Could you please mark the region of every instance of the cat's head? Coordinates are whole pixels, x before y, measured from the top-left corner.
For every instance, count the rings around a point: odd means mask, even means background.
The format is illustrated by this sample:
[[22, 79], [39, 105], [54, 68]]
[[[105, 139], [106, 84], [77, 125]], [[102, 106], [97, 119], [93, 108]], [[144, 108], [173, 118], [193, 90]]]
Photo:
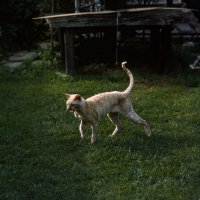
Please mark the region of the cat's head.
[[66, 102], [66, 106], [67, 110], [71, 111], [69, 112], [73, 112], [77, 111], [77, 112], [81, 110], [82, 102], [82, 97], [78, 94], [65, 94], [67, 100]]

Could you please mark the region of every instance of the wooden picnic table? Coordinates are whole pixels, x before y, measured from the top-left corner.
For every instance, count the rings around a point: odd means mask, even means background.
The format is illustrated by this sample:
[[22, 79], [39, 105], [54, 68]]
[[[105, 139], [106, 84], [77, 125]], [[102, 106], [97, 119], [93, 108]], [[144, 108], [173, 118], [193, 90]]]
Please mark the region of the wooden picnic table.
[[67, 73], [71, 74], [75, 73], [74, 48], [74, 34], [79, 33], [92, 33], [97, 31], [102, 32], [106, 31], [111, 33], [116, 38], [116, 32], [117, 22], [118, 20], [118, 31], [124, 31], [133, 32], [136, 30], [150, 30], [151, 45], [153, 43], [153, 48], [156, 53], [156, 48], [161, 44], [161, 51], [162, 69], [168, 67], [169, 63], [171, 40], [171, 30], [174, 23], [181, 22], [185, 22], [189, 21], [189, 17], [188, 12], [189, 10], [182, 8], [156, 7], [151, 7], [145, 8], [124, 9], [116, 11], [85, 12], [80, 13], [58, 14], [35, 18], [33, 19], [45, 19], [51, 28], [58, 28], [60, 31], [60, 47], [61, 55], [65, 69]]

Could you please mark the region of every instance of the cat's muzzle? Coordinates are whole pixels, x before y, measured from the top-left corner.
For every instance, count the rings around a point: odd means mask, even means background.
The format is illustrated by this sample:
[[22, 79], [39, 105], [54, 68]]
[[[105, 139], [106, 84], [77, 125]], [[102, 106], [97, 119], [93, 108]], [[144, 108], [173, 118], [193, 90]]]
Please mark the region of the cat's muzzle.
[[75, 109], [72, 109], [71, 108], [67, 109], [67, 110], [74, 113], [75, 111]]

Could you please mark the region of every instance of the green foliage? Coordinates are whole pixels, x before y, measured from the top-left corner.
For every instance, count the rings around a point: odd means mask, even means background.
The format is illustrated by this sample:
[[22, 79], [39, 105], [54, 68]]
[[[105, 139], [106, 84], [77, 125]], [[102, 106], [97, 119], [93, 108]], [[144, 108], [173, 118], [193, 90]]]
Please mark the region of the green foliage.
[[200, 74], [199, 72], [195, 70], [191, 70], [189, 67], [189, 65], [193, 63], [197, 58], [197, 56], [199, 52], [199, 46], [197, 43], [196, 48], [193, 52], [183, 49], [182, 47], [177, 45], [172, 48], [171, 65], [171, 71], [176, 74], [183, 74], [185, 77], [185, 85], [189, 86], [190, 87], [199, 87], [200, 85]]
[[191, 71], [193, 70], [190, 70], [187, 76], [186, 82], [187, 86], [192, 87], [200, 87], [200, 72], [195, 70]]
[[93, 74], [97, 74], [101, 73], [106, 69], [106, 65], [105, 64], [101, 64], [93, 63], [92, 64], [85, 66], [84, 65], [82, 70], [86, 73], [89, 74], [89, 73]]
[[171, 57], [171, 61], [170, 63], [172, 67], [172, 70], [176, 73], [187, 73], [189, 68], [189, 64], [191, 64], [195, 58], [193, 57], [195, 56], [192, 56], [191, 52], [182, 48], [182, 47], [178, 45], [174, 45], [172, 46]]
[[[70, 13], [75, 12], [75, 7], [74, 0], [55, 0], [54, 3], [54, 13]], [[42, 0], [42, 3], [38, 5], [41, 15], [43, 13], [52, 13], [52, 0]]]
[[59, 67], [61, 63], [61, 60], [60, 53], [55, 51], [52, 52], [52, 50], [50, 46], [46, 49], [45, 49], [38, 51], [37, 55], [39, 58], [40, 59], [43, 61], [51, 62], [52, 65], [56, 67]]
[[108, 69], [94, 76], [90, 74], [64, 78], [58, 75], [56, 71], [42, 64], [33, 66], [28, 65], [23, 68], [14, 70], [0, 67], [0, 146], [1, 150], [0, 159], [0, 199], [68, 199], [72, 200], [83, 199], [173, 199], [180, 200], [199, 199], [200, 177], [199, 161], [200, 125], [200, 113], [199, 106], [200, 88], [188, 88], [176, 81], [178, 77], [151, 74], [147, 71], [131, 70], [135, 78], [135, 85], [130, 97], [131, 97], [136, 112], [148, 122], [152, 130], [152, 137], [148, 138], [140, 125], [133, 124], [120, 116], [120, 120], [123, 126], [118, 135], [114, 137], [108, 137], [115, 128], [107, 118], [103, 118], [100, 123], [97, 143], [90, 145], [91, 127], [86, 127], [86, 139], [82, 142], [78, 129], [79, 122], [71, 113], [66, 112], [64, 92], [73, 93], [79, 93], [86, 98], [100, 92], [116, 90], [124, 90], [128, 84], [128, 78], [121, 69], [115, 71]]
[[[47, 24], [45, 20], [33, 20], [34, 17], [44, 16], [44, 14], [52, 14], [52, 0], [2, 0], [0, 8], [0, 53], [5, 50], [12, 51], [12, 50], [25, 49], [27, 50], [31, 48], [36, 47], [37, 43], [44, 40], [49, 39], [50, 32], [50, 28]], [[65, 13], [74, 12], [74, 0], [58, 0], [60, 1], [53, 1], [58, 3], [54, 5], [54, 13]]]
[[24, 48], [24, 47], [28, 48], [33, 42], [37, 38], [41, 36], [40, 32], [45, 29], [44, 28], [42, 24], [41, 24], [36, 27], [36, 26], [32, 18], [38, 16], [39, 14], [37, 7], [38, 4], [42, 2], [42, 0], [12, 0], [6, 1], [8, 0], [3, 0], [3, 3], [1, 0], [0, 15], [0, 23], [2, 38], [1, 43], [0, 41], [1, 50], [7, 48], [11, 48], [16, 47], [17, 44], [20, 48]]

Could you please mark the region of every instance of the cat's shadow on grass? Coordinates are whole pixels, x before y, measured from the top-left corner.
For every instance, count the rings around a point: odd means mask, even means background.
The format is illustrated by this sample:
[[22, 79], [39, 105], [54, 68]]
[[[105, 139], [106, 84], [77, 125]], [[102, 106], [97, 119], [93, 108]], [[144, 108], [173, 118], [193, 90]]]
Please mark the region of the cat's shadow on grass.
[[195, 145], [193, 139], [187, 137], [187, 139], [184, 135], [180, 136], [164, 135], [153, 134], [152, 136], [148, 137], [144, 134], [143, 136], [140, 132], [134, 132], [134, 136], [130, 136], [126, 137], [125, 135], [121, 134], [122, 135], [119, 134], [113, 137], [106, 136], [106, 135], [102, 137], [101, 136], [97, 138], [97, 141], [93, 144], [90, 143], [90, 136], [88, 136], [83, 140], [79, 140], [79, 145], [83, 146], [86, 145], [92, 146], [96, 149], [101, 148], [107, 148], [111, 150], [116, 148], [126, 149], [130, 151], [148, 155], [167, 156], [172, 156], [175, 154], [176, 150], [182, 150], [180, 149], [190, 148]]

